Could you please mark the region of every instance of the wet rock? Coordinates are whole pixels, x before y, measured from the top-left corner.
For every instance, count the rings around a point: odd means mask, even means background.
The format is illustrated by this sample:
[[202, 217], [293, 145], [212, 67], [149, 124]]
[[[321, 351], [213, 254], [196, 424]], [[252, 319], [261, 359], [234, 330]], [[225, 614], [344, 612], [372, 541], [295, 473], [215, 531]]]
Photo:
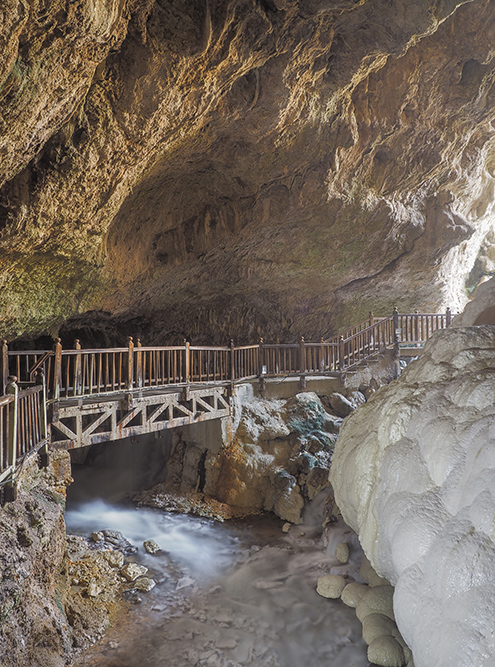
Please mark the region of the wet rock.
[[273, 507], [275, 512], [279, 517], [288, 521], [294, 524], [298, 524], [302, 522], [301, 512], [304, 505], [304, 501], [301, 495], [299, 487], [295, 478], [285, 471], [281, 470], [276, 472], [273, 480], [274, 492], [274, 500]]
[[157, 544], [157, 542], [151, 539], [150, 539], [143, 541], [143, 547], [145, 548], [146, 552], [153, 555], [161, 552], [162, 551], [161, 547]]
[[359, 620], [363, 621], [364, 617], [371, 613], [381, 613], [393, 620], [395, 620], [393, 608], [393, 596], [394, 590], [392, 586], [387, 585], [385, 586], [379, 586], [369, 589], [357, 604], [356, 609], [356, 613]]
[[148, 568], [142, 565], [135, 563], [128, 563], [121, 569], [121, 573], [129, 582], [135, 581], [139, 577], [144, 575], [148, 572]]
[[362, 629], [363, 638], [368, 645], [375, 641], [379, 637], [385, 635], [393, 636], [399, 633], [394, 621], [384, 614], [376, 612], [375, 613], [371, 613], [364, 617], [362, 621]]
[[119, 551], [109, 551], [104, 553], [104, 557], [109, 564], [113, 567], [117, 568], [121, 568], [124, 564], [124, 554]]
[[343, 576], [337, 575], [325, 575], [319, 578], [317, 584], [317, 593], [323, 597], [334, 599], [339, 598], [347, 583]]
[[195, 582], [191, 577], [185, 576], [178, 580], [176, 587], [176, 591], [186, 587], [193, 586], [194, 586]]
[[94, 532], [91, 534], [91, 538], [94, 542], [98, 543], [103, 541], [105, 537], [103, 533], [104, 532], [99, 531], [98, 532]]
[[290, 529], [292, 524], [288, 522], [287, 522], [283, 524], [282, 528], [282, 532], [287, 533], [288, 533]]
[[147, 577], [139, 577], [134, 583], [134, 587], [139, 590], [146, 592], [150, 591], [156, 586], [156, 582], [152, 579]]
[[404, 652], [402, 647], [397, 640], [390, 636], [382, 635], [374, 640], [368, 647], [368, 660], [373, 663], [382, 667], [403, 667], [405, 660]]
[[356, 405], [342, 394], [336, 392], [329, 395], [329, 401], [332, 408], [338, 416], [344, 418], [352, 413], [356, 409]]
[[102, 532], [104, 539], [104, 546], [122, 551], [125, 555], [129, 555], [133, 554], [137, 552], [137, 547], [131, 544], [125, 537], [121, 532], [112, 530], [103, 530]]
[[342, 601], [348, 606], [355, 609], [358, 603], [364, 595], [369, 589], [368, 586], [363, 585], [356, 582], [349, 582], [345, 587], [342, 592], [341, 597]]
[[306, 479], [306, 494], [308, 499], [311, 500], [315, 498], [318, 494], [321, 491], [329, 486], [328, 473], [329, 475], [329, 468], [325, 468], [318, 466], [312, 469]]
[[345, 542], [341, 542], [337, 545], [336, 552], [336, 556], [339, 561], [344, 564], [348, 562], [350, 553], [349, 549], [349, 545]]

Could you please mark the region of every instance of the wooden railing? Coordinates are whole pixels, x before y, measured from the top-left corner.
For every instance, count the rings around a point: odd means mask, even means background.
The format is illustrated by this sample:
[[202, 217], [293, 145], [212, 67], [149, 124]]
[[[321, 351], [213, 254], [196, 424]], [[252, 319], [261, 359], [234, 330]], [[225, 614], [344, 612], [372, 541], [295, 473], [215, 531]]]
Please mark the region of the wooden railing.
[[130, 391], [134, 389], [165, 391], [169, 388], [190, 384], [234, 383], [246, 379], [298, 375], [302, 378], [309, 375], [341, 374], [385, 349], [394, 347], [398, 357], [401, 347], [421, 347], [435, 331], [449, 326], [452, 318], [450, 310], [443, 314], [401, 314], [395, 309], [390, 317], [374, 317], [371, 312], [368, 319], [338, 336], [315, 343], [300, 339], [299, 343], [280, 344], [266, 343], [261, 339], [258, 344], [235, 347], [233, 340], [228, 346], [192, 346], [186, 341], [180, 346], [141, 346], [139, 339], [128, 338], [126, 347], [102, 349], [82, 349], [79, 340], [75, 340], [74, 349], [63, 349], [59, 338], [51, 351], [10, 351], [5, 340], [1, 345], [0, 352], [0, 485], [13, 490], [12, 481], [17, 462], [26, 454], [47, 442], [47, 403], [75, 397], [99, 396]]
[[39, 384], [20, 391], [15, 376], [9, 376], [7, 380], [6, 395], [0, 398], [0, 484], [8, 483], [12, 489], [13, 476], [17, 464], [28, 453], [39, 448], [47, 442], [46, 398], [44, 384]]
[[140, 341], [129, 338], [126, 347], [102, 349], [82, 349], [79, 340], [75, 341], [74, 349], [63, 349], [58, 338], [52, 351], [10, 351], [4, 341], [1, 354], [3, 382], [5, 388], [7, 374], [17, 375], [21, 387], [32, 383], [37, 373], [42, 373], [46, 379], [48, 398], [52, 400], [81, 396], [99, 395], [134, 389], [156, 389], [190, 383], [234, 382], [260, 376], [277, 377], [295, 374], [317, 374], [340, 373], [375, 355], [381, 350], [394, 346], [422, 346], [435, 330], [448, 327], [452, 318], [450, 310], [443, 314], [401, 314], [396, 309], [390, 317], [374, 317], [371, 312], [368, 319], [339, 336], [318, 343], [306, 342], [302, 337], [299, 343], [282, 344], [264, 343], [236, 347], [232, 340], [228, 346], [193, 346], [186, 342], [178, 346], [141, 346]]
[[13, 449], [11, 433], [12, 433], [11, 416], [13, 412], [13, 404], [15, 400], [14, 396], [8, 395], [0, 397], [0, 480], [6, 471], [11, 469], [12, 451]]

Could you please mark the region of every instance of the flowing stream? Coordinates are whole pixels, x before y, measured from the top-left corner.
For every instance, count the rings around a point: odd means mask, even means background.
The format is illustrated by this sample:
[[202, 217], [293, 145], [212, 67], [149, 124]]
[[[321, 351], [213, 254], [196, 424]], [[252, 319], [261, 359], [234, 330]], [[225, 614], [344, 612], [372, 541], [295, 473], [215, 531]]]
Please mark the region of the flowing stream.
[[[187, 667], [191, 665], [224, 667], [369, 667], [365, 644], [361, 637], [361, 625], [354, 612], [339, 600], [325, 599], [316, 593], [317, 578], [328, 573], [358, 573], [361, 552], [357, 539], [346, 526], [331, 524], [327, 529], [327, 547], [323, 543], [322, 509], [327, 498], [324, 492], [307, 508], [304, 525], [291, 527], [287, 534], [282, 531], [283, 522], [272, 514], [221, 523], [211, 520], [146, 508], [137, 508], [121, 499], [131, 488], [129, 480], [120, 479], [113, 464], [73, 466], [74, 484], [69, 488], [66, 517], [67, 533], [88, 536], [95, 531], [109, 529], [119, 531], [139, 549], [133, 558], [148, 567], [157, 585], [150, 593], [136, 592], [137, 602], [123, 621], [110, 629], [103, 641], [78, 658], [74, 667]], [[336, 546], [343, 539], [351, 545], [351, 562], [342, 566], [335, 557]], [[145, 539], [154, 539], [164, 551], [156, 555], [147, 554], [142, 544]], [[125, 471], [138, 467], [125, 465]]]
[[[356, 570], [357, 562], [342, 566], [333, 555], [336, 544], [348, 535], [345, 527], [331, 528], [327, 550], [323, 548], [320, 528], [308, 526], [293, 526], [288, 534], [282, 532], [282, 521], [267, 515], [227, 524], [184, 515], [177, 515], [144, 508], [137, 509], [95, 500], [70, 507], [66, 516], [68, 532], [83, 535], [102, 529], [119, 530], [140, 549], [135, 559], [148, 567], [159, 584], [149, 593], [140, 593], [141, 603], [131, 609], [131, 622], [110, 632], [101, 645], [90, 650], [75, 664], [79, 667], [184, 667], [190, 665], [213, 665], [217, 667], [263, 666], [294, 667], [367, 667], [366, 647], [361, 637], [361, 626], [353, 610], [338, 601], [322, 598], [315, 591], [317, 579], [324, 574]], [[142, 547], [143, 540], [153, 538], [165, 551], [160, 555], [149, 555]]]

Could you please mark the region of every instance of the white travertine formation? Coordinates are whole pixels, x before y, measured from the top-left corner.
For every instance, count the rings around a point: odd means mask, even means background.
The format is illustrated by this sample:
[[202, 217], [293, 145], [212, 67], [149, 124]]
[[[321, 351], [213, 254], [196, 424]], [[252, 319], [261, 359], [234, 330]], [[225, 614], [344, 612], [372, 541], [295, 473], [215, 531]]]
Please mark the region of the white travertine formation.
[[337, 442], [330, 476], [339, 506], [346, 521], [358, 534], [363, 547], [374, 568], [394, 585], [394, 611], [399, 630], [412, 650], [416, 667], [492, 667], [495, 663], [495, 543], [495, 326], [453, 328], [435, 334], [419, 359], [410, 365], [398, 380], [376, 392], [367, 404], [345, 420]]

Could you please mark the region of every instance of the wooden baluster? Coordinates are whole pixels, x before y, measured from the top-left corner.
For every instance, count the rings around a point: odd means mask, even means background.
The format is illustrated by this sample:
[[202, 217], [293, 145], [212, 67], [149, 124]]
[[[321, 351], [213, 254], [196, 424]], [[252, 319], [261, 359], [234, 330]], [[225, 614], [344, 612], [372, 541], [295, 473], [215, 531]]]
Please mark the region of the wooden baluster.
[[94, 382], [94, 378], [95, 354], [91, 352], [89, 362], [89, 394], [93, 394]]
[[126, 389], [131, 390], [133, 387], [134, 362], [134, 346], [133, 339], [130, 335], [128, 338], [127, 369], [126, 378]]
[[[12, 475], [15, 469], [17, 453], [18, 396], [17, 376], [7, 376], [6, 394], [14, 397], [13, 401], [9, 403], [8, 410], [8, 432], [7, 455], [7, 466], [12, 466]], [[8, 502], [14, 501], [17, 496], [17, 487], [12, 478], [6, 485], [4, 499]]]
[[191, 379], [190, 374], [191, 376], [191, 360], [190, 343], [184, 339], [185, 350], [184, 355], [185, 362], [184, 363], [184, 371], [185, 381], [188, 385]]
[[105, 387], [103, 385], [103, 352], [98, 352], [98, 370], [96, 382], [97, 386], [96, 389], [98, 393], [105, 391]]
[[339, 370], [342, 371], [344, 370], [344, 338], [342, 334], [339, 339]]
[[[75, 356], [74, 382], [73, 387], [73, 391], [74, 395], [81, 395], [82, 391], [82, 386], [81, 363], [81, 355], [79, 354]], [[74, 350], [81, 350], [81, 345], [79, 339], [76, 339], [74, 343]]]
[[137, 338], [136, 347], [136, 380], [138, 388], [142, 388], [143, 384], [143, 374], [142, 359], [141, 342], [139, 338]]
[[400, 374], [400, 341], [399, 320], [399, 316], [397, 307], [394, 307], [393, 317], [394, 335], [394, 377], [397, 378]]
[[40, 466], [44, 468], [48, 466], [48, 435], [49, 437], [48, 429], [47, 406], [47, 391], [45, 377], [42, 367], [38, 372], [36, 378], [36, 384], [41, 385], [42, 387], [40, 398], [41, 405], [40, 406], [40, 420], [41, 434], [40, 432], [41, 440], [45, 443], [39, 452], [40, 458]]
[[230, 338], [230, 379], [232, 383], [235, 379], [235, 356], [234, 351], [235, 353], [234, 344], [234, 340]]

